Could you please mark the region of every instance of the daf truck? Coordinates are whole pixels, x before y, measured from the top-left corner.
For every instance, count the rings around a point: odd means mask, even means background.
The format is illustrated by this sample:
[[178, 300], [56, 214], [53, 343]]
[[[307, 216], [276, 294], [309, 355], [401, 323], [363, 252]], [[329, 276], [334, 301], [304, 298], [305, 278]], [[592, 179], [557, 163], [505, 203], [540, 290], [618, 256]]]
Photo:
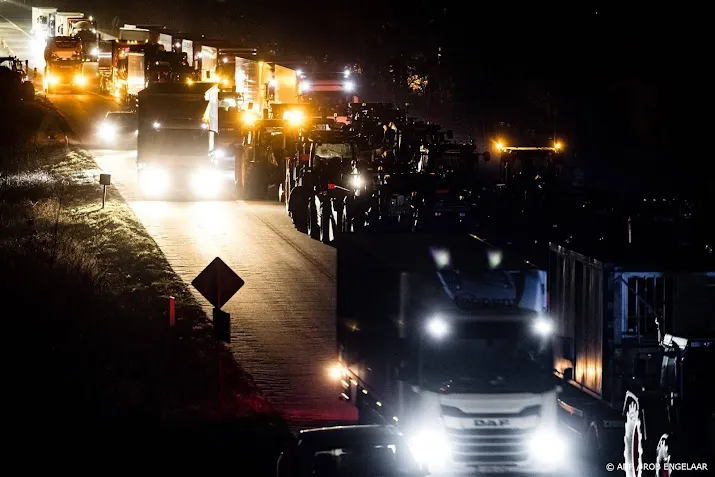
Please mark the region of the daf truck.
[[396, 425], [401, 429], [419, 462], [431, 473], [515, 472], [544, 473], [561, 471], [569, 449], [557, 426], [557, 396], [559, 385], [553, 374], [552, 322], [546, 315], [546, 272], [508, 255], [488, 243], [470, 235], [372, 234], [353, 233], [340, 235], [337, 244], [337, 325], [338, 363], [329, 372], [342, 385], [341, 397], [357, 406], [360, 424], [376, 423]]
[[216, 137], [218, 129], [218, 87], [212, 83], [165, 83], [150, 85], [138, 93], [138, 122], [137, 165], [139, 186], [145, 197], [165, 199], [170, 197], [214, 198], [227, 191], [227, 186], [232, 185], [233, 175], [222, 171], [212, 165], [211, 156], [217, 142]]

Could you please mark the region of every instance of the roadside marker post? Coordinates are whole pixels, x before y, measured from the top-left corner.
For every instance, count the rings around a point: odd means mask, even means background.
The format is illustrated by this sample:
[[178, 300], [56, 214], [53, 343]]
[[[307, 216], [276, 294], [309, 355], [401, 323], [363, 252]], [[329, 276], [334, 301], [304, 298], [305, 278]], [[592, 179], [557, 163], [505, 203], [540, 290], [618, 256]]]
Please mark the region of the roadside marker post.
[[170, 328], [174, 328], [175, 324], [175, 297], [171, 296], [169, 296], [169, 326]]
[[106, 187], [111, 184], [111, 175], [109, 174], [100, 174], [99, 181], [100, 185], [104, 186], [103, 187], [102, 202], [102, 209], [106, 208], [105, 207], [106, 197]]
[[245, 283], [230, 267], [217, 256], [191, 283], [214, 307], [212, 315], [214, 331], [214, 335], [216, 339], [217, 373], [217, 388], [219, 409], [221, 409], [222, 385], [221, 342], [231, 344], [230, 314], [221, 310], [222, 306], [240, 290]]

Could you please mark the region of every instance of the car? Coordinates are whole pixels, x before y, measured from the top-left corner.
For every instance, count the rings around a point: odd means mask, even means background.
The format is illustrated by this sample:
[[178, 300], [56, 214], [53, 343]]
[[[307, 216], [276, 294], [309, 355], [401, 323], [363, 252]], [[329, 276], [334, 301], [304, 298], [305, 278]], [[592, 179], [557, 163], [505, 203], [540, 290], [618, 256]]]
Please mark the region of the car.
[[136, 113], [124, 111], [111, 111], [106, 114], [104, 119], [99, 125], [97, 133], [100, 144], [109, 148], [136, 148], [136, 144], [138, 132], [138, 121]]
[[336, 477], [356, 475], [374, 477], [423, 477], [430, 474], [416, 462], [401, 433], [393, 426], [373, 425], [352, 425], [320, 428], [300, 431], [292, 445], [279, 456], [277, 464], [277, 477], [330, 476]]

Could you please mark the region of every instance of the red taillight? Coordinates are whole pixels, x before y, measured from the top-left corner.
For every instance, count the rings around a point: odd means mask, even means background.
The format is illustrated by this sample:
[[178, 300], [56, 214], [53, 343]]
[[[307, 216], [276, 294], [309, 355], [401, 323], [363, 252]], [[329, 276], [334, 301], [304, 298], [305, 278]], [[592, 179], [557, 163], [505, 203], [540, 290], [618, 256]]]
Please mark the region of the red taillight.
[[440, 194], [445, 194], [449, 193], [449, 190], [447, 189], [439, 189], [435, 191], [437, 192], [435, 193]]
[[328, 189], [331, 190], [335, 189], [336, 188], [336, 184], [328, 184]]

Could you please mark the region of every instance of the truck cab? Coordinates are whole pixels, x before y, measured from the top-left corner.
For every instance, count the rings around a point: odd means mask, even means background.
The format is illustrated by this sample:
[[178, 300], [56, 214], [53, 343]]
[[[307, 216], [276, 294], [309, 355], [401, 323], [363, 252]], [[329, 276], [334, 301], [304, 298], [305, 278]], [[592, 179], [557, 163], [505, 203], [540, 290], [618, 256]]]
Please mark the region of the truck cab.
[[333, 375], [341, 382], [342, 398], [356, 405], [361, 424], [388, 423], [400, 427], [418, 460], [431, 472], [452, 474], [482, 472], [548, 473], [564, 470], [569, 447], [557, 424], [559, 382], [554, 377], [554, 323], [546, 314], [546, 272], [511, 257], [497, 247], [467, 235], [385, 234], [344, 234], [338, 239], [338, 278], [337, 311], [338, 364]]
[[199, 198], [216, 198], [228, 193], [227, 187], [230, 183], [230, 175], [214, 167], [211, 160], [211, 152], [215, 149], [217, 130], [218, 89], [214, 83], [175, 84], [152, 84], [138, 93], [138, 119], [137, 164], [139, 185], [144, 195], [150, 198], [186, 197]]
[[43, 88], [47, 94], [63, 88], [69, 89], [72, 92], [83, 89], [87, 86], [87, 79], [83, 73], [82, 46], [81, 39], [75, 37], [61, 36], [57, 36], [49, 39], [45, 51], [45, 62], [46, 60], [45, 72], [43, 76]]

